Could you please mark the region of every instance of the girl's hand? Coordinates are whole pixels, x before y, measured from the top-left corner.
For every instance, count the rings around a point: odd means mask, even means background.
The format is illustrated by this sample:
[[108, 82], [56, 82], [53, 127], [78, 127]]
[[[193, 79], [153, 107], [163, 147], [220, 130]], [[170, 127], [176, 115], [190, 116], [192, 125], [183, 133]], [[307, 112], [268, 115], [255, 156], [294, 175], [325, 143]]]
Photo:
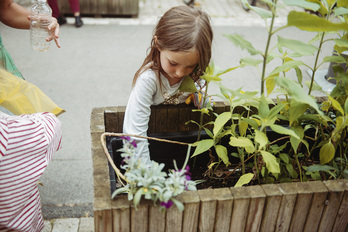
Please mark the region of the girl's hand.
[[[50, 20], [50, 23], [47, 28], [49, 32], [50, 36], [47, 38], [46, 39], [47, 42], [54, 40], [58, 48], [60, 48], [59, 35], [60, 27], [58, 23], [56, 18], [52, 17], [48, 20]], [[33, 17], [32, 16], [28, 16], [28, 18], [30, 21]]]
[[59, 35], [60, 26], [59, 25], [56, 18], [52, 17], [52, 20], [49, 26], [48, 25], [48, 30], [50, 31], [50, 35], [46, 40], [46, 41], [50, 42], [48, 41], [54, 40], [58, 48], [60, 48]]

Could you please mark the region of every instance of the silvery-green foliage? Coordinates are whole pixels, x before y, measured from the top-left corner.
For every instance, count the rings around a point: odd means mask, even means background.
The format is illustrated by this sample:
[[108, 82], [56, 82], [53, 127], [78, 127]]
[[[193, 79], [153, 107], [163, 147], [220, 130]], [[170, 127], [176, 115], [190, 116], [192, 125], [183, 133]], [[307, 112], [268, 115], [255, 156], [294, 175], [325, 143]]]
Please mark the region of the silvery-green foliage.
[[111, 198], [115, 198], [119, 194], [124, 193], [128, 193], [128, 200], [133, 200], [134, 206], [137, 207], [142, 196], [146, 199], [152, 200], [156, 205], [157, 201], [161, 202], [160, 207], [163, 209], [169, 208], [174, 203], [181, 212], [184, 208], [183, 204], [174, 198], [176, 196], [187, 190], [197, 190], [196, 185], [200, 181], [193, 181], [192, 182], [187, 164], [190, 152], [190, 146], [188, 150], [186, 159], [182, 169], [178, 169], [175, 164], [175, 170], [170, 170], [168, 174], [162, 170], [166, 166], [162, 163], [160, 164], [154, 161], [148, 164], [142, 162], [133, 155], [137, 149], [135, 144], [129, 137], [125, 137], [123, 147], [119, 150], [123, 159], [123, 163], [120, 167], [125, 170], [126, 185], [114, 191]]

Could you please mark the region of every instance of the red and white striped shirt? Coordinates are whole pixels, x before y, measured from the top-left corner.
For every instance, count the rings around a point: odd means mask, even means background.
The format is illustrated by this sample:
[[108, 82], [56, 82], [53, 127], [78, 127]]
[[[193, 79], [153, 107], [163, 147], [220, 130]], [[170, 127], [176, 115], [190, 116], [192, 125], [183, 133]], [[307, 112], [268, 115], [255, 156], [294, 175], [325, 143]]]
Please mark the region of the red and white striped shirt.
[[41, 210], [41, 202], [37, 184], [41, 175], [42, 175], [53, 155], [60, 147], [62, 133], [61, 130], [61, 124], [57, 117], [50, 113], [35, 113], [35, 114], [15, 116], [8, 116], [0, 113], [0, 231], [41, 231], [43, 228], [43, 220]]

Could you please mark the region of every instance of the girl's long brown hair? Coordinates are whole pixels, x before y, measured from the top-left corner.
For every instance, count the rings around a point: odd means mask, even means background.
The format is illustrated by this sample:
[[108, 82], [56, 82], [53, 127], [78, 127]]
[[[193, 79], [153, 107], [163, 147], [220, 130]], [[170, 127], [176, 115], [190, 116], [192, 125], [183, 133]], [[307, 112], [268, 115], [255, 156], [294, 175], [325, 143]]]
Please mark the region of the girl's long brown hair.
[[210, 23], [209, 16], [205, 13], [194, 7], [184, 6], [178, 6], [170, 9], [160, 19], [154, 31], [152, 40], [150, 50], [142, 65], [135, 74], [133, 81], [133, 86], [134, 86], [139, 75], [146, 70], [150, 68], [156, 71], [161, 84], [160, 75], [161, 70], [160, 57], [160, 50], [167, 50], [177, 52], [181, 52], [192, 51], [192, 49], [196, 49], [198, 51], [200, 59], [198, 65], [190, 76], [196, 81], [202, 74], [209, 64], [211, 57], [211, 49], [213, 36], [213, 32]]

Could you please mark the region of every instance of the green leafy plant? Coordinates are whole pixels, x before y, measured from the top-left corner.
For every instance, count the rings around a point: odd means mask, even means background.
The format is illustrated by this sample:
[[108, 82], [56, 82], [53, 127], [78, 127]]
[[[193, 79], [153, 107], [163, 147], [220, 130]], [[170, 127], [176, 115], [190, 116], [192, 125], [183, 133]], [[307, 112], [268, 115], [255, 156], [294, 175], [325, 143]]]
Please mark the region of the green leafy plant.
[[[261, 56], [261, 60], [249, 57], [241, 59], [239, 67], [262, 65], [260, 93], [254, 92], [244, 92], [240, 89], [236, 90], [227, 89], [219, 82], [221, 92], [218, 96], [230, 104], [230, 111], [219, 114], [215, 114], [216, 118], [213, 122], [213, 127], [211, 131], [200, 123], [196, 122], [200, 127], [205, 129], [210, 139], [200, 140], [195, 143], [196, 149], [193, 156], [197, 156], [210, 149], [214, 148], [218, 157], [218, 161], [209, 165], [209, 169], [221, 165], [230, 166], [232, 157], [239, 157], [240, 163], [230, 174], [241, 167], [242, 175], [236, 186], [247, 184], [253, 179], [257, 179], [259, 183], [268, 183], [276, 181], [281, 181], [317, 179], [347, 178], [347, 138], [348, 82], [346, 69], [342, 68], [342, 64], [347, 64], [347, 60], [341, 53], [348, 50], [348, 25], [346, 20], [348, 13], [348, 0], [284, 0], [285, 5], [294, 5], [311, 12], [302, 12], [293, 11], [288, 14], [288, 24], [275, 30], [274, 25], [279, 5], [277, 0], [261, 0], [268, 5], [269, 10], [249, 5], [246, 0], [241, 0], [244, 5], [261, 16], [265, 21], [268, 34], [264, 52], [254, 48], [251, 42], [238, 35], [224, 35], [237, 46], [248, 51], [253, 56]], [[335, 88], [320, 106], [311, 94], [315, 86], [314, 77], [319, 68], [326, 62], [333, 62], [338, 64], [334, 69], [337, 84]], [[271, 48], [271, 39], [277, 32], [293, 26], [305, 31], [316, 32], [315, 38], [308, 42], [284, 38], [279, 35], [276, 45]], [[323, 44], [329, 41], [335, 41], [334, 54], [319, 60]], [[309, 82], [305, 83], [308, 87], [308, 92], [304, 89], [302, 71], [303, 67], [311, 70], [311, 77]], [[312, 67], [299, 60], [304, 56], [314, 56], [314, 63]], [[268, 72], [267, 67], [275, 59], [280, 59], [281, 65]], [[297, 81], [291, 80], [288, 76], [290, 70], [295, 70]], [[203, 77], [213, 74], [215, 66], [211, 66]], [[278, 97], [273, 100], [267, 98], [272, 93]], [[230, 139], [228, 144], [222, 144], [222, 139]], [[277, 139], [271, 139], [270, 134], [277, 134]], [[233, 152], [229, 152], [229, 147], [235, 148]], [[246, 163], [252, 159], [252, 165]], [[330, 39], [325, 38], [330, 32]], [[247, 173], [247, 169], [252, 172]]]

